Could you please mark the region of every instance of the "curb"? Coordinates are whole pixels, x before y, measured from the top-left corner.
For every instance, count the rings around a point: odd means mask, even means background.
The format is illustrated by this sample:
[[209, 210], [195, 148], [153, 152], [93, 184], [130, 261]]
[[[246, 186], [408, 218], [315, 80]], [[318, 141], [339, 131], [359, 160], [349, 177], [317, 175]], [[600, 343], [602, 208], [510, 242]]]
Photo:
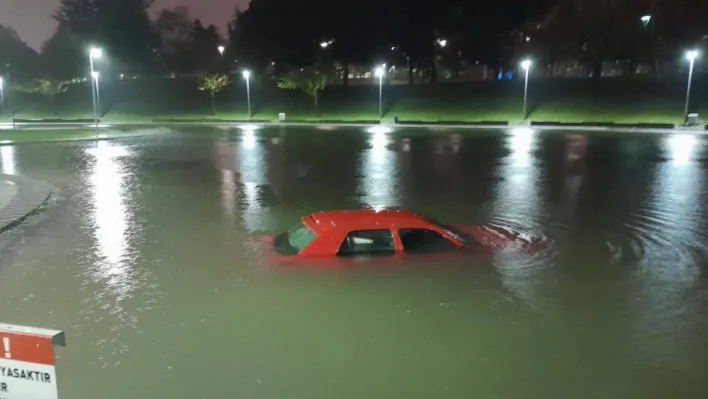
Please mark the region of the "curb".
[[[355, 127], [384, 125], [391, 128], [399, 127], [404, 128], [455, 128], [472, 130], [477, 129], [498, 129], [531, 128], [538, 130], [563, 130], [572, 131], [601, 132], [640, 133], [660, 134], [675, 133], [704, 134], [708, 129], [708, 125], [702, 125], [694, 127], [686, 127], [678, 125], [641, 123], [635, 124], [597, 123], [532, 122], [520, 123], [513, 123], [506, 121], [498, 121], [499, 124], [491, 124], [495, 121], [475, 122], [440, 122], [424, 122], [419, 124], [414, 121], [401, 121], [397, 124], [377, 121], [373, 123], [361, 123], [365, 121], [319, 123], [314, 121], [259, 122], [252, 120], [247, 124], [260, 125], [268, 127], [285, 126], [321, 126], [325, 125], [343, 127]], [[154, 122], [139, 123], [125, 122], [113, 122], [110, 126], [154, 127], [203, 126], [230, 126], [237, 127], [240, 123], [215, 121], [203, 122], [181, 122], [158, 124]], [[85, 141], [105, 140], [156, 135], [161, 133], [148, 133], [140, 134], [122, 133], [114, 135], [99, 137], [91, 137], [6, 143], [10, 144], [18, 144], [46, 142]], [[35, 130], [42, 130], [41, 126], [34, 126]]]
[[[272, 120], [262, 119], [197, 119], [195, 118], [191, 119], [153, 118], [151, 123], [156, 124], [165, 124], [196, 123], [239, 123], [243, 124], [250, 123], [272, 123]], [[104, 122], [109, 124], [111, 122]]]
[[53, 190], [50, 185], [42, 181], [15, 176], [4, 175], [0, 174], [0, 179], [12, 181], [18, 186], [17, 194], [13, 197], [9, 204], [0, 209], [0, 234], [5, 232], [18, 225], [37, 212], [44, 206], [53, 194]]
[[406, 120], [402, 120], [395, 124], [405, 126], [412, 125], [449, 126], [458, 126], [462, 127], [467, 126], [483, 126], [490, 127], [509, 126], [511, 123], [508, 121], [474, 121], [470, 122], [460, 121], [422, 121]]
[[532, 121], [529, 126], [538, 127], [542, 126], [547, 127], [579, 127], [602, 128], [613, 128], [626, 129], [630, 128], [647, 129], [676, 129], [678, 125], [665, 123], [626, 123], [604, 122], [570, 122], [548, 121]]
[[155, 136], [166, 135], [174, 132], [170, 131], [168, 132], [153, 132], [131, 133], [123, 133], [93, 136], [70, 138], [52, 139], [48, 139], [25, 141], [12, 141], [0, 143], [0, 147], [7, 145], [21, 145], [28, 144], [51, 143], [73, 142], [90, 141], [100, 141], [113, 140], [127, 138], [137, 138]]

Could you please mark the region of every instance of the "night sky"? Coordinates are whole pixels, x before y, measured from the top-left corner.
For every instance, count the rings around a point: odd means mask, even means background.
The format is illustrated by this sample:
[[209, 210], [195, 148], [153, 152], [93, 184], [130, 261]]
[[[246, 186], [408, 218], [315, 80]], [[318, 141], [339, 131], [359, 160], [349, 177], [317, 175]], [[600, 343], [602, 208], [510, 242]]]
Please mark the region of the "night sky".
[[[27, 44], [36, 49], [40, 48], [43, 42], [53, 34], [56, 24], [51, 17], [61, 0], [0, 0], [0, 24], [13, 27]], [[249, 0], [156, 0], [153, 6], [153, 14], [163, 8], [179, 5], [185, 5], [189, 7], [193, 16], [199, 18], [206, 24], [216, 24], [224, 34], [228, 20], [232, 17], [237, 6], [243, 10], [247, 7]]]

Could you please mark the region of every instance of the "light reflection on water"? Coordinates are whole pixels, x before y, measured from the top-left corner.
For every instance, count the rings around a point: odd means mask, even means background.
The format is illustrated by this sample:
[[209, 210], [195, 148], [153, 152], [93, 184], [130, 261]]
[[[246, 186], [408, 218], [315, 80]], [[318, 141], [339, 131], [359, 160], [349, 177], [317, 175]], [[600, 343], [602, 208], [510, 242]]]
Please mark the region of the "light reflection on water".
[[220, 171], [221, 183], [221, 193], [222, 207], [229, 220], [233, 220], [235, 215], [234, 208], [236, 205], [236, 193], [235, 174], [233, 170], [223, 169]]
[[[543, 237], [542, 209], [543, 187], [539, 179], [542, 171], [534, 154], [540, 138], [536, 131], [526, 128], [519, 128], [511, 131], [504, 139], [504, 146], [509, 154], [499, 160], [496, 172], [498, 179], [495, 185], [491, 219], [491, 223], [525, 235], [530, 239], [534, 236]], [[518, 297], [523, 299], [531, 307], [540, 311], [546, 311], [546, 307], [543, 303], [546, 297], [536, 284], [529, 284], [529, 281], [538, 281], [548, 258], [535, 259], [510, 253], [499, 253], [494, 256], [495, 265], [501, 273], [505, 285]]]
[[695, 307], [699, 302], [700, 291], [698, 285], [702, 271], [699, 259], [706, 257], [705, 231], [701, 231], [705, 187], [702, 180], [705, 171], [695, 159], [698, 139], [691, 135], [669, 135], [662, 140], [662, 146], [668, 160], [657, 165], [652, 176], [646, 206], [642, 207], [627, 224], [629, 235], [627, 239], [635, 242], [636, 258], [640, 259], [633, 275], [636, 286], [642, 292], [633, 300], [634, 340], [642, 336], [649, 336], [654, 345], [632, 345], [636, 355], [656, 362], [667, 356], [678, 354], [684, 357], [690, 357], [693, 351], [694, 327], [686, 321], [686, 315], [701, 311]]
[[672, 160], [675, 165], [679, 166], [688, 164], [691, 160], [697, 140], [695, 136], [691, 134], [676, 134], [668, 136], [664, 141]]
[[398, 161], [399, 152], [395, 147], [387, 131], [379, 129], [371, 131], [368, 143], [370, 148], [364, 151], [361, 155], [362, 159], [359, 174], [359, 191], [362, 196], [362, 201], [365, 207], [376, 209], [393, 208], [400, 206], [398, 194], [398, 174], [395, 168]]
[[126, 147], [104, 141], [99, 141], [96, 146], [87, 149], [87, 153], [93, 156], [94, 164], [89, 180], [91, 184], [93, 197], [93, 218], [95, 225], [95, 238], [98, 245], [98, 252], [99, 260], [96, 266], [96, 279], [108, 286], [110, 290], [119, 298], [126, 296], [132, 290], [134, 282], [131, 276], [132, 263], [128, 256], [127, 229], [130, 218], [126, 211], [125, 200], [125, 173], [119, 162], [119, 158], [130, 154]]
[[15, 146], [11, 145], [2, 145], [0, 148], [0, 165], [2, 168], [2, 173], [9, 175], [15, 175], [17, 171], [16, 172], [15, 155]]
[[504, 140], [505, 147], [508, 151], [508, 155], [499, 161], [496, 173], [499, 179], [495, 187], [495, 196], [493, 208], [493, 219], [499, 223], [531, 232], [540, 229], [539, 222], [541, 202], [543, 197], [542, 186], [539, 180], [542, 170], [537, 163], [540, 161], [532, 155], [538, 144], [539, 138], [538, 133], [530, 129], [514, 129]]
[[254, 232], [260, 230], [262, 225], [267, 224], [267, 210], [263, 208], [262, 204], [258, 197], [259, 193], [259, 187], [263, 186], [267, 184], [267, 169], [266, 151], [265, 146], [262, 140], [257, 140], [255, 131], [250, 128], [242, 132], [241, 137], [236, 150], [237, 170], [240, 176], [242, 201], [240, 211], [242, 212], [243, 222], [248, 232]]

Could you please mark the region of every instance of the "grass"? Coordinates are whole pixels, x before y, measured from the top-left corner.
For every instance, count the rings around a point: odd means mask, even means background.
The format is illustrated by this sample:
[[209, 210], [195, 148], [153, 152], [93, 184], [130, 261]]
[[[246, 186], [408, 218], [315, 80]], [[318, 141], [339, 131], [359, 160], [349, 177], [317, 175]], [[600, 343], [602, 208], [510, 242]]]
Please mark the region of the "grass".
[[[605, 79], [598, 81], [582, 79], [535, 79], [530, 82], [529, 97], [529, 119], [534, 121], [646, 123], [682, 123], [685, 84], [682, 80], [659, 82], [637, 79]], [[217, 97], [217, 114], [212, 114], [208, 94], [198, 91], [196, 79], [143, 78], [136, 80], [116, 80], [102, 85], [102, 120], [106, 122], [149, 122], [155, 119], [248, 119], [244, 82], [239, 79]], [[521, 121], [523, 81], [491, 81], [473, 83], [442, 83], [435, 85], [390, 85], [384, 87], [384, 120], [390, 120], [397, 116], [404, 121]], [[286, 112], [288, 120], [344, 120], [378, 120], [378, 85], [329, 86], [321, 96], [319, 113], [315, 113], [312, 100], [299, 92], [277, 89], [273, 80], [253, 80], [251, 89], [254, 119], [277, 120], [279, 112]], [[15, 92], [13, 106], [19, 119], [93, 119], [90, 89], [87, 84], [75, 84], [59, 98], [56, 113], [40, 98]], [[708, 115], [708, 83], [697, 79], [694, 84], [693, 109]]]

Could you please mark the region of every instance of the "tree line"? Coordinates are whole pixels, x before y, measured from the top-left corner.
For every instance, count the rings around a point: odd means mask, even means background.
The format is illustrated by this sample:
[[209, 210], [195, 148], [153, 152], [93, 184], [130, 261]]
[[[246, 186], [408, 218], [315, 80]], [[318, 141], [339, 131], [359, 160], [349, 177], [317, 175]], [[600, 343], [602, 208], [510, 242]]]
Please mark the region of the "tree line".
[[577, 62], [589, 66], [594, 77], [601, 77], [602, 61], [625, 61], [629, 73], [634, 73], [637, 63], [650, 66], [651, 71], [659, 78], [682, 59], [688, 49], [703, 49], [708, 43], [708, 3], [704, 0], [556, 0], [542, 12], [527, 21], [517, 33], [512, 51], [518, 56], [535, 58], [541, 65], [558, 63]]
[[[686, 49], [708, 43], [708, 3], [704, 0], [549, 0], [544, 8], [537, 5], [546, 0], [502, 0], [493, 3], [468, 0], [440, 0], [425, 2], [406, 0], [364, 0], [346, 4], [329, 0], [252, 0], [246, 11], [235, 10], [227, 29], [221, 32], [213, 25], [205, 26], [184, 7], [162, 10], [151, 20], [149, 12], [154, 0], [62, 0], [54, 15], [59, 27], [38, 52], [29, 48], [11, 27], [0, 26], [0, 75], [11, 75], [16, 80], [27, 80], [41, 76], [65, 80], [88, 75], [87, 48], [98, 45], [110, 59], [100, 69], [113, 74], [190, 74], [234, 71], [246, 68], [278, 74], [307, 67], [321, 71], [335, 67], [346, 85], [350, 66], [356, 64], [372, 65], [383, 62], [406, 66], [412, 84], [414, 69], [434, 82], [438, 66], [445, 64], [455, 71], [464, 63], [479, 61], [496, 66], [508, 67], [527, 56], [548, 64], [573, 60], [587, 64], [597, 71], [603, 60], [621, 58], [653, 65], [658, 76], [662, 65]], [[224, 45], [223, 54], [216, 50]]]
[[[241, 66], [258, 70], [273, 67], [278, 71], [294, 66], [311, 66], [319, 62], [336, 62], [345, 66], [355, 63], [368, 63], [396, 57], [418, 68], [435, 68], [436, 38], [446, 37], [452, 52], [470, 57], [494, 47], [499, 41], [499, 34], [519, 24], [520, 20], [491, 25], [480, 12], [479, 3], [469, 0], [441, 0], [426, 3], [404, 0], [362, 0], [354, 4], [320, 0], [252, 0], [245, 11], [235, 9], [227, 28], [222, 32], [212, 25], [205, 26], [184, 7], [162, 10], [151, 20], [149, 12], [154, 0], [61, 0], [59, 7], [53, 15], [59, 26], [38, 52], [27, 47], [12, 29], [4, 26], [0, 32], [0, 60], [4, 66], [0, 73], [10, 73], [18, 77], [46, 75], [64, 79], [87, 75], [86, 60], [88, 46], [100, 46], [110, 58], [110, 69], [126, 74], [166, 72], [187, 73], [230, 69]], [[529, 0], [502, 0], [506, 5], [528, 10]], [[220, 44], [226, 47], [223, 55], [216, 50]], [[324, 42], [331, 43], [325, 50], [320, 44]], [[484, 6], [487, 14], [495, 7]]]

